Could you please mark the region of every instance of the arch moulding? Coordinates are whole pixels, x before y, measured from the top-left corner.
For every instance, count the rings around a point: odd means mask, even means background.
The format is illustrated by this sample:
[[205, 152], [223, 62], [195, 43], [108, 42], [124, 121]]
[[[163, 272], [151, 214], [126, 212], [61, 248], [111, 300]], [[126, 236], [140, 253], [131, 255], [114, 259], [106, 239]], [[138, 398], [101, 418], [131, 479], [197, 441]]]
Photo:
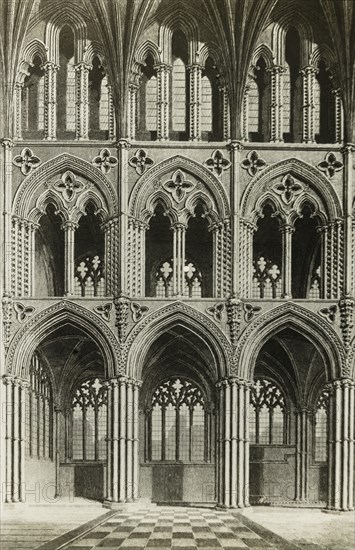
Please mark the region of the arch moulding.
[[21, 218], [26, 219], [31, 209], [31, 205], [34, 196], [39, 186], [54, 177], [69, 170], [94, 184], [94, 189], [104, 197], [106, 207], [110, 217], [117, 215], [117, 199], [115, 191], [110, 182], [100, 170], [85, 160], [68, 153], [64, 153], [45, 162], [24, 179], [18, 189], [15, 196], [13, 206], [13, 214]]
[[235, 352], [234, 361], [240, 377], [251, 380], [260, 349], [268, 340], [284, 329], [290, 327], [310, 341], [318, 350], [324, 362], [328, 381], [342, 376], [346, 360], [345, 350], [339, 337], [326, 321], [311, 311], [293, 302], [288, 302], [270, 310], [264, 314], [257, 317], [242, 333]]
[[151, 192], [150, 185], [155, 185], [165, 176], [171, 176], [172, 172], [179, 169], [193, 176], [206, 186], [207, 189], [214, 199], [217, 206], [220, 217], [224, 219], [230, 215], [230, 209], [227, 195], [222, 185], [216, 176], [211, 173], [207, 168], [197, 161], [188, 158], [182, 155], [176, 155], [161, 162], [151, 168], [138, 179], [131, 193], [129, 201], [129, 212], [131, 216], [139, 219], [142, 212], [145, 208]]
[[230, 365], [232, 358], [232, 346], [220, 328], [205, 315], [187, 304], [182, 302], [176, 302], [166, 306], [162, 307], [144, 318], [139, 322], [129, 335], [126, 341], [127, 369], [127, 375], [140, 380], [145, 358], [150, 347], [157, 337], [169, 326], [175, 326], [180, 325], [193, 332], [205, 342], [210, 349], [215, 359], [215, 373], [216, 381], [221, 378], [228, 375]]
[[330, 220], [334, 220], [342, 217], [342, 208], [337, 194], [328, 179], [319, 172], [316, 168], [309, 164], [296, 158], [288, 158], [268, 166], [251, 179], [244, 192], [241, 201], [241, 213], [243, 217], [247, 217], [253, 211], [260, 196], [268, 190], [268, 184], [278, 178], [290, 173], [293, 177], [298, 178], [308, 185], [323, 202]]
[[109, 327], [94, 313], [76, 303], [63, 300], [43, 310], [26, 322], [22, 328], [17, 332], [11, 340], [6, 360], [6, 373], [21, 377], [27, 376], [31, 358], [35, 350], [44, 338], [64, 324], [70, 324], [82, 330], [95, 340], [103, 356], [107, 377], [113, 377], [118, 371], [118, 367], [121, 351], [118, 341]]

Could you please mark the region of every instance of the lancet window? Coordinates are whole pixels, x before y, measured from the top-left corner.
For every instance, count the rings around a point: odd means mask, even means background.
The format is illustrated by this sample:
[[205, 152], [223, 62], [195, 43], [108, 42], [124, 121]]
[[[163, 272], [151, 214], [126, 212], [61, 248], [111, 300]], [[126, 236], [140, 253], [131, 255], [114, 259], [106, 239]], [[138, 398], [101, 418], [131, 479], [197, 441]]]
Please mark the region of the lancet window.
[[53, 402], [51, 385], [46, 368], [42, 364], [37, 354], [34, 354], [31, 361], [29, 386], [27, 394], [26, 411], [26, 453], [30, 458], [51, 459], [52, 457], [53, 419]]
[[249, 416], [250, 443], [264, 445], [281, 445], [286, 441], [285, 400], [282, 392], [277, 385], [265, 379], [257, 379], [251, 389], [250, 395]]
[[72, 460], [91, 461], [106, 460], [107, 411], [107, 391], [98, 378], [93, 378], [81, 383], [75, 390], [71, 402], [71, 439], [72, 443], [71, 456]]
[[147, 413], [147, 442], [148, 446], [146, 455], [148, 461], [160, 461], [209, 462], [209, 416], [204, 395], [196, 385], [186, 379], [178, 378], [171, 378], [159, 386], [154, 392]]
[[316, 406], [315, 420], [314, 429], [314, 458], [316, 462], [326, 462], [327, 458], [328, 429], [328, 417], [329, 397], [329, 393], [327, 390], [323, 390], [319, 396]]
[[60, 32], [59, 41], [59, 66], [57, 80], [57, 124], [58, 136], [62, 138], [69, 138], [74, 136], [75, 130], [76, 87], [76, 77], [74, 55], [75, 48], [74, 45], [74, 35], [72, 29], [65, 25]]
[[91, 69], [88, 76], [89, 106], [89, 138], [91, 139], [108, 138], [107, 134], [109, 129], [109, 92], [107, 78], [101, 63], [98, 57], [94, 56]]

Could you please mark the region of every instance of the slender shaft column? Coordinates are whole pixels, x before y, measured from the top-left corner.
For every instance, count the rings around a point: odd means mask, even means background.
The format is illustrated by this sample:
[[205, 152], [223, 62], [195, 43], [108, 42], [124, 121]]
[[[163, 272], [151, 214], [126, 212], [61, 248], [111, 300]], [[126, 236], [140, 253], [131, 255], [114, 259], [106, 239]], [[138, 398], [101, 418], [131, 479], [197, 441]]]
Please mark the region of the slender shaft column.
[[84, 63], [81, 63], [75, 66], [76, 76], [76, 140], [88, 140], [89, 120], [89, 74], [90, 66]]
[[126, 378], [121, 376], [118, 380], [119, 386], [119, 474], [119, 493], [118, 498], [119, 502], [125, 502], [127, 493], [126, 476], [126, 432], [127, 410], [126, 404], [127, 398]]
[[119, 274], [118, 257], [119, 222], [118, 217], [110, 220], [105, 224], [103, 226], [105, 237], [105, 271], [106, 293], [107, 296], [117, 296], [119, 292]]
[[136, 132], [136, 122], [138, 98], [138, 94], [139, 86], [136, 84], [131, 83], [129, 86], [129, 98], [128, 109], [129, 114], [128, 127], [128, 138], [131, 140], [135, 140]]
[[189, 114], [189, 141], [201, 141], [201, 93], [202, 67], [198, 64], [188, 65], [187, 69], [189, 73], [190, 91]]
[[220, 101], [220, 106], [221, 128], [221, 133], [223, 141], [227, 141], [230, 137], [230, 122], [229, 103], [228, 88], [225, 84], [219, 85]]
[[134, 488], [133, 487], [133, 431], [134, 421], [133, 388], [133, 381], [129, 379], [126, 383], [127, 400], [126, 405], [126, 418], [127, 422], [126, 429], [126, 479], [127, 497], [127, 501], [132, 501], [133, 499]]
[[219, 492], [218, 503], [225, 507], [237, 507], [242, 508], [249, 505], [249, 436], [247, 408], [249, 401], [249, 387], [247, 382], [231, 378], [218, 384], [219, 392], [219, 432], [218, 436], [219, 444], [218, 448], [219, 468], [217, 481]]
[[315, 78], [317, 73], [317, 69], [312, 66], [306, 66], [301, 72], [303, 79], [303, 136], [302, 140], [306, 143], [315, 143], [314, 124], [314, 90]]
[[170, 101], [169, 97], [170, 93], [170, 74], [172, 69], [171, 66], [162, 63], [154, 66], [157, 72], [158, 98], [157, 104], [158, 112], [157, 137], [158, 141], [165, 141], [169, 139], [169, 125]]
[[18, 379], [14, 379], [13, 384], [13, 452], [13, 502], [19, 502], [20, 471], [20, 440], [20, 394], [20, 382]]
[[344, 113], [341, 95], [341, 89], [337, 89], [333, 91], [335, 100], [335, 141], [339, 144], [343, 143], [344, 139]]
[[3, 286], [4, 294], [11, 295], [12, 283], [12, 276], [11, 265], [13, 252], [11, 245], [11, 230], [12, 226], [11, 215], [12, 187], [12, 156], [13, 142], [9, 139], [3, 139], [2, 143], [4, 154], [4, 166], [3, 179], [4, 183], [3, 200], [3, 220], [4, 252], [3, 275]]
[[283, 122], [282, 118], [283, 114], [282, 97], [282, 84], [283, 76], [284, 69], [280, 66], [276, 65], [270, 69], [271, 77], [271, 106], [270, 104], [271, 112], [271, 142], [283, 142]]
[[19, 446], [20, 458], [19, 465], [20, 463], [19, 482], [19, 499], [21, 502], [25, 502], [25, 466], [26, 444], [26, 396], [28, 389], [28, 382], [24, 381], [20, 381], [19, 386]]
[[353, 380], [347, 379], [336, 380], [333, 384], [333, 392], [331, 392], [331, 405], [329, 411], [329, 434], [330, 444], [329, 446], [330, 454], [328, 462], [328, 473], [332, 483], [329, 483], [328, 506], [329, 509], [344, 511], [354, 510], [353, 488], [354, 476], [354, 418], [355, 384]]
[[14, 112], [15, 116], [14, 127], [14, 138], [18, 141], [23, 139], [22, 132], [22, 97], [23, 83], [16, 83], [15, 88], [15, 93]]
[[237, 141], [233, 141], [230, 145], [231, 159], [231, 200], [232, 222], [232, 251], [231, 249], [232, 256], [232, 293], [238, 296], [240, 295], [239, 264], [239, 251], [240, 237], [239, 230], [240, 232], [239, 221], [239, 203], [240, 199], [239, 194], [239, 180], [240, 158], [243, 147], [241, 143]]
[[184, 269], [185, 265], [185, 236], [186, 226], [180, 223], [175, 223], [172, 228], [173, 232], [173, 266], [174, 270], [173, 283], [173, 290], [174, 296], [183, 296], [185, 288], [185, 273]]
[[3, 382], [6, 388], [6, 433], [5, 437], [6, 467], [6, 483], [5, 498], [6, 502], [12, 502], [12, 432], [13, 410], [13, 381], [12, 377], [8, 376], [3, 376]]
[[354, 263], [354, 260], [352, 256], [352, 224], [353, 178], [353, 170], [355, 146], [352, 144], [347, 144], [343, 150], [344, 163], [343, 186], [344, 208], [345, 219], [344, 226], [344, 285], [343, 292], [344, 296], [351, 296], [355, 291], [352, 287]]
[[119, 446], [120, 442], [119, 437], [120, 411], [120, 401], [118, 379], [112, 379], [112, 388], [111, 392], [112, 398], [112, 467], [112, 501], [118, 502], [119, 498], [119, 479], [120, 457], [120, 450]]
[[138, 381], [134, 381], [133, 386], [133, 447], [132, 451], [133, 457], [133, 463], [132, 486], [132, 496], [133, 500], [137, 500], [139, 496], [139, 389], [142, 383]]
[[280, 229], [282, 236], [282, 278], [283, 288], [282, 297], [288, 299], [292, 298], [292, 236], [294, 229], [290, 224], [284, 224]]
[[321, 239], [321, 261], [320, 278], [321, 278], [320, 285], [321, 283], [320, 292], [320, 298], [328, 298], [327, 287], [328, 289], [328, 277], [327, 260], [328, 238], [328, 225], [326, 224], [321, 226], [317, 227], [317, 231], [320, 233]]
[[109, 118], [108, 139], [110, 140], [114, 140], [116, 135], [116, 131], [115, 112], [113, 98], [112, 86], [111, 85], [107, 85], [108, 91], [109, 113]]
[[54, 438], [54, 446], [55, 468], [55, 497], [61, 496], [60, 477], [60, 431], [61, 409], [55, 405], [54, 410], [55, 415], [54, 420], [54, 427], [55, 431]]
[[242, 122], [242, 140], [246, 142], [250, 141], [249, 140], [249, 97], [250, 87], [251, 86], [247, 85], [245, 87], [243, 101]]
[[44, 65], [45, 76], [44, 99], [44, 105], [45, 119], [44, 124], [45, 128], [44, 135], [47, 140], [56, 140], [57, 120], [57, 72], [59, 67], [52, 62], [49, 62]]
[[64, 246], [65, 250], [64, 267], [64, 293], [66, 296], [70, 296], [74, 295], [74, 267], [75, 269], [74, 261], [75, 231], [78, 226], [73, 221], [68, 221], [62, 224], [62, 228], [65, 233], [65, 241]]
[[119, 222], [119, 238], [118, 242], [119, 252], [118, 273], [119, 273], [118, 287], [118, 291], [124, 294], [126, 293], [127, 258], [126, 252], [128, 243], [127, 237], [128, 223], [127, 215], [128, 207], [128, 175], [127, 171], [128, 163], [128, 153], [130, 146], [129, 141], [122, 139], [118, 143], [119, 171], [119, 179], [120, 185], [118, 186], [119, 204], [120, 213]]
[[306, 408], [300, 408], [296, 413], [296, 500], [302, 501], [306, 501], [308, 497], [308, 480], [309, 458], [309, 436], [310, 434], [309, 430], [310, 422], [310, 411]]
[[106, 498], [108, 501], [112, 501], [112, 469], [113, 447], [113, 389], [111, 381], [105, 381], [105, 384], [107, 392], [107, 423], [106, 446], [107, 459], [106, 476]]

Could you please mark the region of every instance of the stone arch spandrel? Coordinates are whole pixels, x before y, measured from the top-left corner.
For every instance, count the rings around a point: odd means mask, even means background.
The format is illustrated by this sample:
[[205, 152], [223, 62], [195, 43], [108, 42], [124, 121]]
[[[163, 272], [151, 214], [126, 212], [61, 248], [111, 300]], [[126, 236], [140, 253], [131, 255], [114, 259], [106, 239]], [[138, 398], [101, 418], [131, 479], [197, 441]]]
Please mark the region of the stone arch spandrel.
[[6, 372], [15, 376], [23, 377], [27, 373], [32, 355], [43, 339], [64, 324], [70, 324], [87, 333], [97, 344], [104, 358], [105, 368], [108, 377], [112, 377], [118, 374], [121, 351], [117, 338], [106, 323], [101, 320], [99, 316], [76, 303], [65, 300], [62, 300], [36, 314], [20, 328], [11, 340], [6, 360]]
[[285, 328], [290, 327], [304, 336], [316, 347], [324, 361], [327, 379], [331, 380], [341, 377], [345, 363], [345, 350], [339, 337], [326, 320], [324, 320], [311, 311], [293, 302], [287, 302], [282, 305], [274, 308], [256, 318], [244, 331], [241, 335], [237, 345], [234, 360], [236, 367], [236, 374], [242, 378], [252, 379], [258, 354], [264, 343]]
[[232, 358], [232, 346], [220, 328], [211, 320], [207, 316], [184, 303], [180, 302], [177, 302], [163, 307], [148, 315], [141, 321], [136, 326], [129, 335], [126, 342], [127, 370], [127, 375], [136, 378], [140, 379], [146, 355], [151, 345], [162, 333], [168, 327], [180, 325], [196, 334], [209, 348], [214, 358], [215, 379], [217, 380], [228, 375]]

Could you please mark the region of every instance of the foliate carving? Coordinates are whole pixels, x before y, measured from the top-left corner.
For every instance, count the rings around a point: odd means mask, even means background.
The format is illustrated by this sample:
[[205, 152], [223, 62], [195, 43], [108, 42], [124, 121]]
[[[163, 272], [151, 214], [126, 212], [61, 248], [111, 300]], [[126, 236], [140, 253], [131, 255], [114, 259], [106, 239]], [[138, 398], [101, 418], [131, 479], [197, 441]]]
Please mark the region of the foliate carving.
[[132, 314], [132, 318], [135, 323], [141, 320], [144, 315], [149, 311], [149, 307], [140, 304], [135, 302], [131, 302], [131, 306], [130, 306]]
[[221, 176], [224, 170], [230, 169], [231, 163], [228, 159], [224, 157], [222, 151], [218, 150], [214, 150], [210, 158], [205, 161], [205, 163], [208, 169], [213, 172], [219, 177]]
[[230, 338], [233, 346], [236, 346], [239, 335], [239, 331], [240, 327], [242, 310], [243, 304], [239, 299], [234, 296], [230, 297], [226, 303], [227, 315], [227, 322], [229, 326], [230, 332]]
[[206, 312], [213, 317], [215, 321], [220, 322], [222, 321], [224, 310], [225, 312], [225, 304], [223, 303], [218, 303], [213, 306], [206, 308]]
[[259, 157], [258, 153], [254, 150], [248, 152], [246, 159], [245, 159], [241, 162], [241, 166], [244, 170], [248, 170], [247, 171], [250, 176], [255, 176], [258, 171], [263, 169], [266, 165], [266, 163], [263, 159], [259, 158]]
[[110, 170], [118, 165], [118, 160], [115, 156], [111, 155], [110, 149], [105, 148], [100, 151], [99, 156], [93, 157], [92, 164], [102, 171], [105, 174], [109, 174]]
[[13, 160], [13, 164], [21, 169], [22, 174], [26, 176], [34, 169], [39, 166], [41, 162], [40, 158], [34, 155], [32, 150], [26, 147], [21, 151], [20, 155], [15, 156]]
[[118, 337], [121, 343], [125, 340], [128, 321], [129, 307], [129, 301], [123, 296], [114, 298], [114, 303], [116, 311], [116, 321], [115, 325], [118, 330]]
[[328, 178], [332, 178], [335, 174], [335, 173], [339, 171], [343, 168], [343, 164], [342, 162], [337, 160], [335, 154], [331, 152], [328, 152], [324, 160], [317, 164], [318, 169], [326, 174]]
[[186, 195], [192, 191], [196, 186], [196, 184], [190, 181], [185, 179], [185, 174], [179, 169], [172, 174], [171, 179], [163, 183], [163, 188], [172, 195], [175, 202], [179, 203], [183, 201]]
[[248, 303], [244, 303], [243, 307], [244, 309], [244, 318], [247, 323], [251, 321], [254, 317], [256, 315], [260, 313], [262, 308], [259, 306], [253, 306], [252, 304]]
[[304, 189], [300, 183], [296, 182], [291, 174], [287, 174], [282, 180], [282, 182], [275, 184], [272, 188], [275, 193], [280, 196], [283, 203], [288, 206], [292, 204], [298, 195], [302, 193]]
[[111, 303], [107, 303], [97, 306], [96, 306], [92, 309], [106, 321], [110, 321], [111, 314], [112, 308], [113, 307]]
[[13, 302], [10, 296], [4, 296], [2, 300], [3, 322], [3, 328], [4, 346], [7, 350], [10, 340], [11, 328], [12, 318]]
[[347, 351], [350, 349], [350, 345], [353, 327], [354, 327], [354, 313], [355, 303], [354, 299], [349, 297], [345, 297], [339, 301], [340, 319], [340, 325], [342, 332], [344, 345]]
[[142, 175], [148, 168], [154, 164], [154, 163], [153, 159], [149, 157], [147, 152], [143, 149], [138, 149], [134, 155], [130, 158], [128, 162], [131, 167], [133, 167], [138, 175]]
[[54, 183], [54, 188], [63, 195], [63, 199], [67, 202], [71, 202], [75, 199], [76, 195], [83, 191], [85, 187], [84, 183], [77, 179], [74, 173], [69, 170], [61, 176], [60, 180]]
[[319, 310], [319, 314], [326, 318], [330, 323], [334, 323], [336, 318], [337, 309], [337, 305], [330, 305], [332, 306], [322, 308]]
[[15, 304], [14, 302], [14, 309], [16, 313], [18, 322], [22, 323], [35, 312], [35, 308], [31, 306], [26, 306], [20, 302], [16, 302]]

